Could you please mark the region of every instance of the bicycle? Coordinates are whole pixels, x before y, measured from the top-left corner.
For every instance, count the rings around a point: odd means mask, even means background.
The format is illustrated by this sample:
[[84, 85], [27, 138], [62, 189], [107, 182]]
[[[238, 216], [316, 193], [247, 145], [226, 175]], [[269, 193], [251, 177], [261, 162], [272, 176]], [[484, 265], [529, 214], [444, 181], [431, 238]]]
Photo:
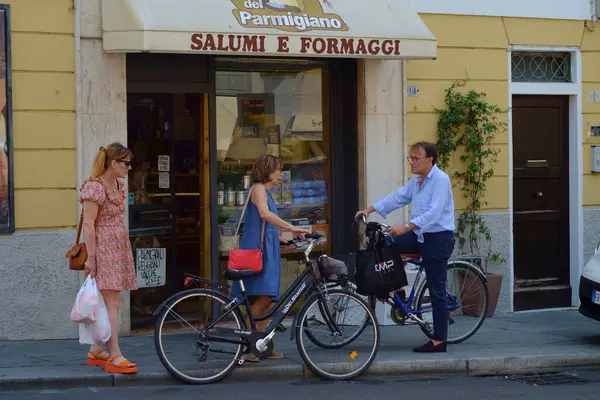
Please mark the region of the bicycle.
[[[281, 323], [306, 292], [306, 301], [294, 319], [290, 340], [295, 337], [297, 349], [306, 366], [320, 378], [336, 380], [346, 380], [358, 377], [366, 371], [377, 355], [380, 339], [380, 332], [375, 314], [364, 299], [355, 293], [344, 289], [333, 289], [327, 286], [334, 281], [346, 287], [347, 270], [345, 265], [330, 258], [311, 258], [310, 254], [315, 244], [322, 243], [323, 238], [318, 232], [304, 236], [310, 243], [304, 252], [305, 264], [304, 270], [270, 311], [263, 316], [253, 316], [242, 279], [255, 275], [251, 270], [229, 270], [225, 272], [226, 279], [240, 282], [242, 298], [228, 297], [215, 290], [201, 288], [187, 289], [165, 300], [153, 314], [157, 317], [155, 335], [155, 347], [160, 360], [167, 370], [178, 380], [190, 384], [209, 384], [223, 379], [237, 366], [242, 366], [251, 352], [263, 360], [273, 352], [273, 339], [276, 333], [285, 329]], [[327, 364], [318, 367], [319, 356], [309, 356], [307, 352], [308, 345], [303, 336], [304, 331], [314, 319], [309, 318], [313, 306], [317, 306], [314, 315], [320, 314], [320, 318], [316, 318], [327, 337], [340, 341], [342, 345], [327, 348], [341, 348], [356, 341], [356, 334], [346, 337], [345, 332], [354, 326], [358, 326], [361, 334], [367, 324], [373, 327], [372, 334], [373, 345], [364, 352], [355, 347], [348, 354], [349, 361], [342, 363], [331, 363], [331, 357], [325, 357]], [[169, 335], [169, 323], [166, 317], [171, 314], [184, 327], [191, 327], [193, 332], [189, 339], [197, 354], [191, 354], [191, 359], [180, 368], [174, 365], [179, 359], [171, 352], [165, 350], [166, 345], [181, 345], [189, 342], [174, 338], [174, 334]], [[349, 301], [353, 300], [364, 313], [364, 317], [352, 324], [340, 323], [338, 316], [343, 310], [329, 303], [330, 298], [341, 298]], [[196, 297], [201, 305], [207, 306], [206, 317], [199, 318], [197, 328], [179, 313], [196, 307], [185, 307], [182, 302]], [[192, 377], [201, 363], [212, 363], [209, 354], [224, 354], [231, 358], [224, 366], [212, 368], [208, 377]], [[221, 288], [222, 284], [186, 273], [186, 280], [196, 282], [208, 282]], [[273, 318], [264, 332], [256, 331], [256, 322]], [[363, 354], [367, 355], [357, 368], [350, 369], [349, 364]], [[309, 329], [308, 339], [312, 342], [320, 330]], [[233, 345], [231, 350], [216, 349], [216, 345]], [[219, 312], [213, 313], [214, 308], [210, 301], [223, 308]], [[241, 316], [244, 308], [247, 319]], [[211, 314], [215, 314], [215, 319], [209, 318]], [[333, 371], [325, 371], [330, 366]]]
[[[459, 289], [458, 293], [452, 293], [447, 287], [448, 305], [448, 344], [455, 344], [463, 342], [473, 336], [481, 327], [485, 319], [489, 299], [487, 279], [484, 273], [476, 266], [466, 261], [460, 260], [449, 260], [447, 269], [449, 277], [448, 282], [455, 278], [458, 283]], [[377, 300], [391, 306], [391, 318], [397, 325], [404, 325], [409, 319], [415, 322], [429, 339], [433, 339], [432, 323], [424, 320], [423, 315], [432, 309], [430, 302], [428, 305], [428, 289], [426, 279], [421, 280], [424, 273], [424, 268], [420, 254], [400, 254], [405, 263], [412, 264], [418, 268], [417, 274], [408, 299], [404, 299], [398, 291], [392, 293], [386, 298], [378, 298], [374, 296], [369, 296], [369, 305], [374, 311]], [[450, 329], [459, 322], [465, 322], [470, 321], [474, 322], [474, 326], [469, 330], [456, 337], [452, 337]], [[382, 223], [370, 222], [377, 227], [375, 231], [382, 231], [387, 235], [390, 226]], [[362, 219], [363, 223], [368, 224], [365, 215], [359, 215], [357, 219]], [[479, 301], [473, 301], [469, 295], [480, 296]], [[466, 304], [470, 309], [461, 309], [462, 304]], [[481, 285], [473, 291], [474, 285]]]
[[[463, 342], [473, 336], [481, 327], [486, 317], [487, 306], [489, 301], [487, 279], [484, 273], [476, 266], [466, 261], [460, 260], [449, 260], [448, 265], [449, 278], [457, 278], [460, 287], [457, 295], [447, 288], [448, 302], [448, 344], [455, 344]], [[402, 326], [410, 324], [409, 320], [418, 325], [423, 332], [428, 338], [433, 339], [432, 323], [424, 319], [423, 314], [433, 311], [428, 299], [427, 279], [422, 279], [424, 268], [419, 254], [400, 254], [404, 262], [416, 266], [418, 270], [408, 300], [397, 291], [390, 294], [383, 299], [373, 295], [367, 295], [369, 307], [375, 312], [377, 301], [391, 306], [390, 317], [395, 324]], [[471, 320], [475, 323], [473, 327], [456, 337], [452, 336], [454, 326], [459, 322], [466, 322]], [[373, 234], [378, 231], [386, 233], [390, 226], [382, 223], [370, 222], [375, 227]], [[346, 281], [344, 289], [356, 292], [358, 288], [354, 282]], [[475, 310], [461, 309], [461, 305], [466, 303]], [[367, 224], [365, 215], [360, 215], [356, 218]], [[480, 298], [474, 300], [468, 296], [472, 293]], [[471, 291], [476, 285], [481, 285], [475, 290]], [[367, 241], [371, 241], [371, 237], [367, 237]], [[364, 321], [365, 326], [370, 322]], [[325, 347], [325, 343], [320, 343]]]

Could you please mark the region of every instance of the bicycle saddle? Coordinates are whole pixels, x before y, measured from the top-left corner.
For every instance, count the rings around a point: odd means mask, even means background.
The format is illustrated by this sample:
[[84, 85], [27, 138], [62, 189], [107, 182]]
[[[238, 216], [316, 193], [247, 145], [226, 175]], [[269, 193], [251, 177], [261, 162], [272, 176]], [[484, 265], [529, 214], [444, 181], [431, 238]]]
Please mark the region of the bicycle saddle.
[[241, 270], [229, 269], [224, 272], [224, 276], [226, 280], [236, 281], [256, 275], [256, 272], [252, 270]]

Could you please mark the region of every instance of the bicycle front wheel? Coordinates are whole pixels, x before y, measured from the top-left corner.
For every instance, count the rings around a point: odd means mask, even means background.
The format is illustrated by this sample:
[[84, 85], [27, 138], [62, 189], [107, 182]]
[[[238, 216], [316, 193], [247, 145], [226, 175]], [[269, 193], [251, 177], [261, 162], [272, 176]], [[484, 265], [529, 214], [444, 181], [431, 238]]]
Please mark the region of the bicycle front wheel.
[[[308, 339], [316, 345], [325, 349], [333, 349], [340, 348], [350, 343], [360, 336], [370, 321], [369, 315], [365, 313], [365, 317], [362, 326], [357, 329], [349, 335], [334, 341], [326, 334], [324, 338], [319, 334], [313, 333], [311, 329], [306, 329], [305, 333]], [[327, 298], [328, 307], [331, 313], [331, 320], [337, 323], [342, 323], [345, 317], [349, 306], [353, 306], [353, 299], [347, 296], [340, 296], [338, 292], [332, 293], [332, 289], [328, 289], [328, 300]], [[326, 319], [327, 311], [325, 310], [324, 303], [318, 303], [318, 312], [311, 313], [306, 320], [306, 326], [311, 325], [313, 328], [320, 325], [327, 329], [326, 324]]]
[[[460, 343], [472, 337], [479, 329], [485, 320], [488, 302], [488, 289], [487, 282], [483, 274], [473, 265], [467, 262], [458, 260], [449, 262], [447, 270], [448, 327], [447, 344], [454, 344]], [[426, 326], [420, 325], [421, 329], [430, 339], [434, 339], [432, 306], [426, 279], [419, 288], [416, 303], [416, 316], [426, 322]]]
[[[324, 297], [317, 293], [309, 298], [297, 316], [296, 335], [296, 341], [299, 353], [305, 363], [311, 371], [321, 378], [333, 380], [347, 380], [355, 378], [363, 374], [371, 365], [377, 354], [380, 341], [380, 331], [375, 315], [368, 305], [360, 296], [342, 289], [328, 290]], [[344, 304], [343, 310], [335, 305]], [[314, 345], [316, 337], [319, 344]], [[326, 348], [322, 345], [327, 343]]]
[[[242, 352], [242, 344], [210, 341], [206, 338], [204, 328], [225, 313], [224, 308], [231, 300], [217, 292], [205, 289], [191, 289], [182, 292], [163, 308], [157, 318], [155, 333], [155, 345], [158, 356], [161, 362], [174, 378], [188, 384], [206, 384], [215, 382], [225, 378], [234, 367]], [[244, 329], [245, 324], [238, 310], [234, 310], [216, 326], [223, 328]], [[233, 334], [218, 334], [222, 338], [235, 341], [241, 339]]]

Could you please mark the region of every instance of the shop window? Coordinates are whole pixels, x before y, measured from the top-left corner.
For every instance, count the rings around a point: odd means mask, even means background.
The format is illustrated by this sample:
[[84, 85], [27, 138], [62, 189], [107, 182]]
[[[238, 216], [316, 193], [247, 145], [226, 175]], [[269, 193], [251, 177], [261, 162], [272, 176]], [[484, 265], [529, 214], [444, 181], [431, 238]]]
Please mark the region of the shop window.
[[[297, 63], [291, 61], [270, 64], [265, 68], [255, 68], [243, 70], [238, 66], [218, 67], [216, 79], [216, 116], [218, 175], [219, 247], [221, 276], [227, 265], [228, 254], [233, 245], [232, 238], [252, 182], [250, 178], [251, 167], [260, 155], [269, 154], [279, 156], [285, 163], [282, 183], [272, 188], [271, 193], [280, 217], [295, 225], [301, 225], [310, 231], [318, 231], [330, 239], [330, 213], [329, 206], [331, 198], [330, 161], [330, 134], [328, 117], [328, 78], [326, 66], [309, 64], [305, 59]], [[304, 249], [283, 246], [281, 250], [281, 295], [298, 276]], [[315, 251], [329, 251], [329, 241]], [[284, 238], [291, 239], [291, 233], [281, 232]]]
[[512, 82], [549, 82], [566, 83], [571, 82], [571, 55], [567, 52], [512, 52], [511, 58], [512, 70]]
[[[128, 93], [128, 143], [134, 154], [132, 170], [129, 176], [129, 234], [136, 266], [138, 290], [131, 293], [131, 319], [133, 328], [140, 328], [152, 322], [151, 316], [158, 305], [171, 295], [184, 289], [184, 273], [190, 273], [209, 277], [209, 256], [210, 232], [208, 208], [209, 200], [208, 174], [204, 166], [208, 156], [208, 149], [204, 145], [207, 135], [207, 96], [199, 93]], [[180, 314], [188, 319], [188, 313], [195, 310], [179, 309]]]

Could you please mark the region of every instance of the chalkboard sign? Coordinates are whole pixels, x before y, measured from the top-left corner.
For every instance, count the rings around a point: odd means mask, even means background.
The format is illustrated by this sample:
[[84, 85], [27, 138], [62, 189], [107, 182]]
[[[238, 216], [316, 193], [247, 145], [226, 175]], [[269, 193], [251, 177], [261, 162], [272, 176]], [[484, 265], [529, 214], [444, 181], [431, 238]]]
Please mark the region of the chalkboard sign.
[[155, 287], [164, 286], [166, 282], [166, 258], [167, 256], [165, 248], [138, 248], [136, 251], [137, 288]]

